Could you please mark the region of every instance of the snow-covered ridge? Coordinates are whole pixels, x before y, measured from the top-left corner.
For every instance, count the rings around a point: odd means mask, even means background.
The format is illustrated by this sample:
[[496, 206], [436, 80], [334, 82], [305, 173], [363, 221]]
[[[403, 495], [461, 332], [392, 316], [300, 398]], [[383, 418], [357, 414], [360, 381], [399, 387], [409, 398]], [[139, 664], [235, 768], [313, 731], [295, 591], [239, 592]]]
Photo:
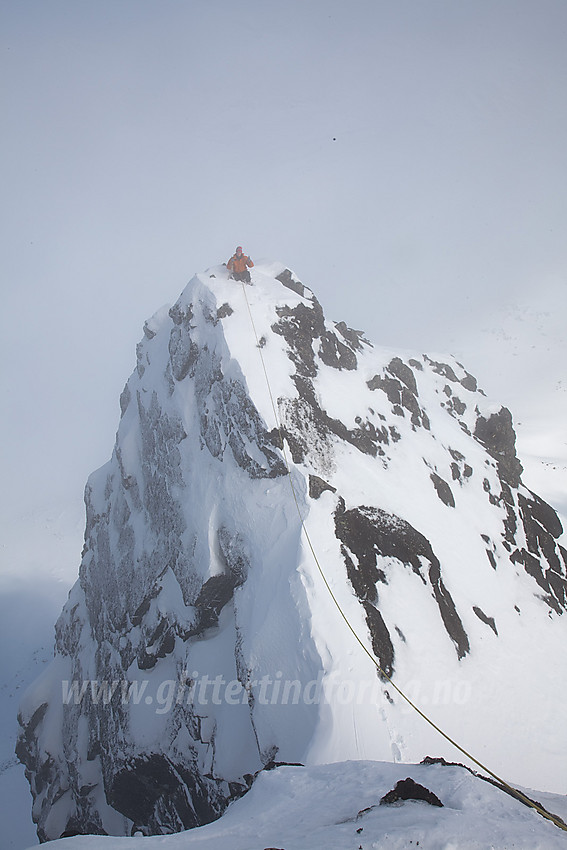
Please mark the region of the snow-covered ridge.
[[[247, 796], [232, 804], [220, 820], [183, 834], [155, 840], [168, 850], [227, 850], [264, 850], [269, 847], [339, 850], [349, 847], [379, 850], [405, 850], [409, 847], [450, 847], [456, 850], [475, 850], [513, 847], [517, 850], [551, 850], [564, 847], [564, 834], [555, 826], [495, 787], [470, 774], [460, 766], [426, 765], [401, 765], [372, 762], [345, 762], [308, 768], [282, 767], [261, 773]], [[76, 838], [54, 843], [53, 850], [145, 850], [154, 843], [140, 836], [128, 839], [94, 838]], [[409, 778], [415, 785], [410, 797], [388, 804], [389, 793]], [[545, 804], [551, 808], [566, 804], [564, 799], [546, 794]], [[417, 799], [424, 790], [434, 794], [441, 806]]]
[[[145, 324], [135, 369], [121, 396], [122, 415], [112, 459], [90, 477], [86, 489], [87, 521], [80, 577], [57, 624], [55, 662], [26, 695], [18, 751], [29, 772], [39, 836], [51, 839], [72, 832], [127, 834], [138, 828], [150, 834], [196, 826], [218, 817], [270, 760], [313, 764], [352, 759], [411, 761], [432, 753], [454, 759], [452, 749], [398, 698], [345, 628], [301, 534], [304, 521], [327, 578], [351, 623], [386, 672], [460, 742], [514, 782], [561, 791], [567, 740], [561, 720], [565, 662], [566, 553], [559, 543], [563, 528], [553, 510], [522, 485], [510, 412], [486, 398], [467, 369], [447, 356], [402, 354], [374, 347], [361, 332], [327, 320], [314, 294], [280, 263], [253, 268], [251, 287], [232, 282], [222, 266], [195, 276], [170, 310], [163, 308]], [[537, 685], [526, 677], [526, 668], [540, 671]], [[292, 491], [281, 441], [291, 464]]]

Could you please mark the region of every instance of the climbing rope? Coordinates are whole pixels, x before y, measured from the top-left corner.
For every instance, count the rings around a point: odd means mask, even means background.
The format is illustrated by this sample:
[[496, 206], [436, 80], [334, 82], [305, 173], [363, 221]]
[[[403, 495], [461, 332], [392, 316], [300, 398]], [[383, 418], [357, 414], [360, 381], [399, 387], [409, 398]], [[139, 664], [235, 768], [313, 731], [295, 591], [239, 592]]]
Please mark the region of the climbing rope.
[[387, 680], [400, 697], [434, 729], [461, 753], [500, 784], [512, 795], [558, 827], [567, 832], [567, 826], [561, 818], [548, 812], [535, 802], [511, 785], [476, 758], [445, 732], [412, 701], [382, 668], [379, 662], [366, 646], [350, 622], [332, 589], [327, 579], [316, 552], [303, 518], [296, 489], [294, 484], [282, 429], [266, 366], [244, 282], [241, 283], [252, 328], [260, 358], [278, 434], [292, 494], [304, 536], [324, 584], [341, 617], [358, 644], [374, 665], [383, 679]]

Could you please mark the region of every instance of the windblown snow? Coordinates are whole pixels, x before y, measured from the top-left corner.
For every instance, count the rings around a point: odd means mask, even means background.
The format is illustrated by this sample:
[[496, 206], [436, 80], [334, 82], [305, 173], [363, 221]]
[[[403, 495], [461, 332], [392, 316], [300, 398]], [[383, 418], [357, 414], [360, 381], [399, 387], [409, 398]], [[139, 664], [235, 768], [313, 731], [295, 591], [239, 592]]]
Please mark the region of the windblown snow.
[[[314, 294], [280, 263], [253, 268], [252, 287], [233, 282], [222, 265], [195, 276], [172, 308], [161, 308], [145, 325], [135, 370], [121, 395], [122, 414], [112, 459], [89, 478], [86, 489], [87, 522], [80, 576], [57, 623], [55, 658], [22, 700], [18, 754], [27, 767], [40, 840], [76, 834], [157, 835], [191, 828], [222, 819], [187, 836], [187, 846], [219, 847], [228, 829], [232, 847], [303, 846], [296, 807], [312, 793], [325, 817], [311, 821], [321, 834], [309, 846], [341, 847], [346, 834], [375, 830], [372, 847], [395, 847], [427, 827], [436, 836], [454, 829], [467, 795], [481, 795], [497, 834], [512, 817], [522, 826], [509, 831], [518, 847], [552, 847], [557, 828], [461, 767], [414, 766], [412, 777], [449, 801], [443, 818], [413, 800], [385, 814], [374, 791], [404, 779], [411, 764], [429, 756], [467, 760], [400, 697], [391, 680], [460, 745], [508, 781], [557, 793], [566, 793], [567, 733], [563, 717], [567, 685], [566, 597], [567, 555], [560, 542], [563, 529], [553, 509], [522, 484], [511, 413], [486, 397], [471, 374], [450, 356], [389, 351], [372, 345], [361, 332], [327, 320]], [[456, 847], [477, 847], [472, 819]], [[308, 765], [265, 772], [274, 762]], [[253, 845], [245, 835], [248, 822], [260, 839]], [[520, 843], [533, 827], [534, 843]]]

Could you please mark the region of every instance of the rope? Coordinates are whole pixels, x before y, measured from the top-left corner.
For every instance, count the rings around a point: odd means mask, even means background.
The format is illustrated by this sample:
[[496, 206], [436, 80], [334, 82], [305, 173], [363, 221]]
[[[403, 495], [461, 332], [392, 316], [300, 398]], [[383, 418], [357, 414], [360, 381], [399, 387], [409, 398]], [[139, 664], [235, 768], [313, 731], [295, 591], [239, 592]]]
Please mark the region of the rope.
[[343, 620], [358, 644], [366, 655], [372, 662], [382, 677], [388, 681], [401, 698], [444, 738], [459, 751], [506, 789], [509, 793], [534, 810], [561, 829], [567, 832], [567, 826], [561, 818], [548, 812], [535, 802], [500, 777], [460, 745], [442, 729], [413, 702], [381, 667], [379, 662], [366, 646], [350, 622], [342, 608], [329, 583], [319, 560], [302, 516], [297, 493], [294, 484], [282, 429], [267, 370], [244, 282], [242, 282], [243, 291], [266, 382], [277, 430], [279, 434], [282, 452], [293, 497], [300, 521], [302, 530], [320, 575], [329, 594]]

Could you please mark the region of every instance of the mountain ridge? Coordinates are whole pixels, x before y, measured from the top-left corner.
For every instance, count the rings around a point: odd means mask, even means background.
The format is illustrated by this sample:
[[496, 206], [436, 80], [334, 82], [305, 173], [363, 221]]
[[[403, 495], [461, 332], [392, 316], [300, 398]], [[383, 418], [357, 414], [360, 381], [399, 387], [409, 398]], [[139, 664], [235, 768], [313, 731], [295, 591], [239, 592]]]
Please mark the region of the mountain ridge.
[[[406, 760], [432, 746], [382, 682], [378, 700], [358, 702], [361, 685], [377, 680], [369, 660], [354, 657], [301, 537], [304, 522], [353, 626], [388, 674], [413, 680], [425, 703], [449, 681], [449, 703], [437, 707], [443, 719], [465, 715], [465, 735], [478, 745], [485, 737], [469, 726], [484, 697], [491, 650], [534, 652], [521, 622], [547, 624], [540, 652], [551, 671], [555, 644], [564, 632], [566, 550], [557, 542], [563, 528], [552, 509], [522, 485], [510, 412], [485, 398], [472, 375], [452, 358], [424, 355], [407, 358], [374, 348], [361, 332], [327, 321], [314, 294], [280, 263], [255, 268], [252, 287], [243, 290], [218, 266], [194, 278], [170, 311], [161, 310], [145, 324], [136, 367], [121, 396], [122, 416], [112, 460], [90, 477], [86, 490], [87, 521], [80, 577], [57, 624], [55, 663], [24, 699], [18, 753], [29, 771], [40, 838], [55, 838], [69, 828], [123, 834], [142, 824], [149, 831], [192, 827], [218, 816], [232, 797], [246, 790], [249, 777], [278, 754], [283, 760], [317, 762], [371, 755]], [[153, 684], [144, 701], [71, 699], [61, 706], [61, 683], [135, 682], [141, 677]], [[202, 707], [177, 697], [158, 715], [156, 697], [163, 682], [204, 682], [234, 683], [232, 704], [217, 694]], [[290, 491], [281, 440], [287, 445], [295, 494]], [[507, 725], [498, 717], [489, 739], [494, 746]], [[310, 701], [312, 683], [331, 698]], [[273, 695], [289, 686], [287, 703]], [[297, 680], [302, 699], [291, 703]], [[493, 669], [488, 686], [499, 680]]]

